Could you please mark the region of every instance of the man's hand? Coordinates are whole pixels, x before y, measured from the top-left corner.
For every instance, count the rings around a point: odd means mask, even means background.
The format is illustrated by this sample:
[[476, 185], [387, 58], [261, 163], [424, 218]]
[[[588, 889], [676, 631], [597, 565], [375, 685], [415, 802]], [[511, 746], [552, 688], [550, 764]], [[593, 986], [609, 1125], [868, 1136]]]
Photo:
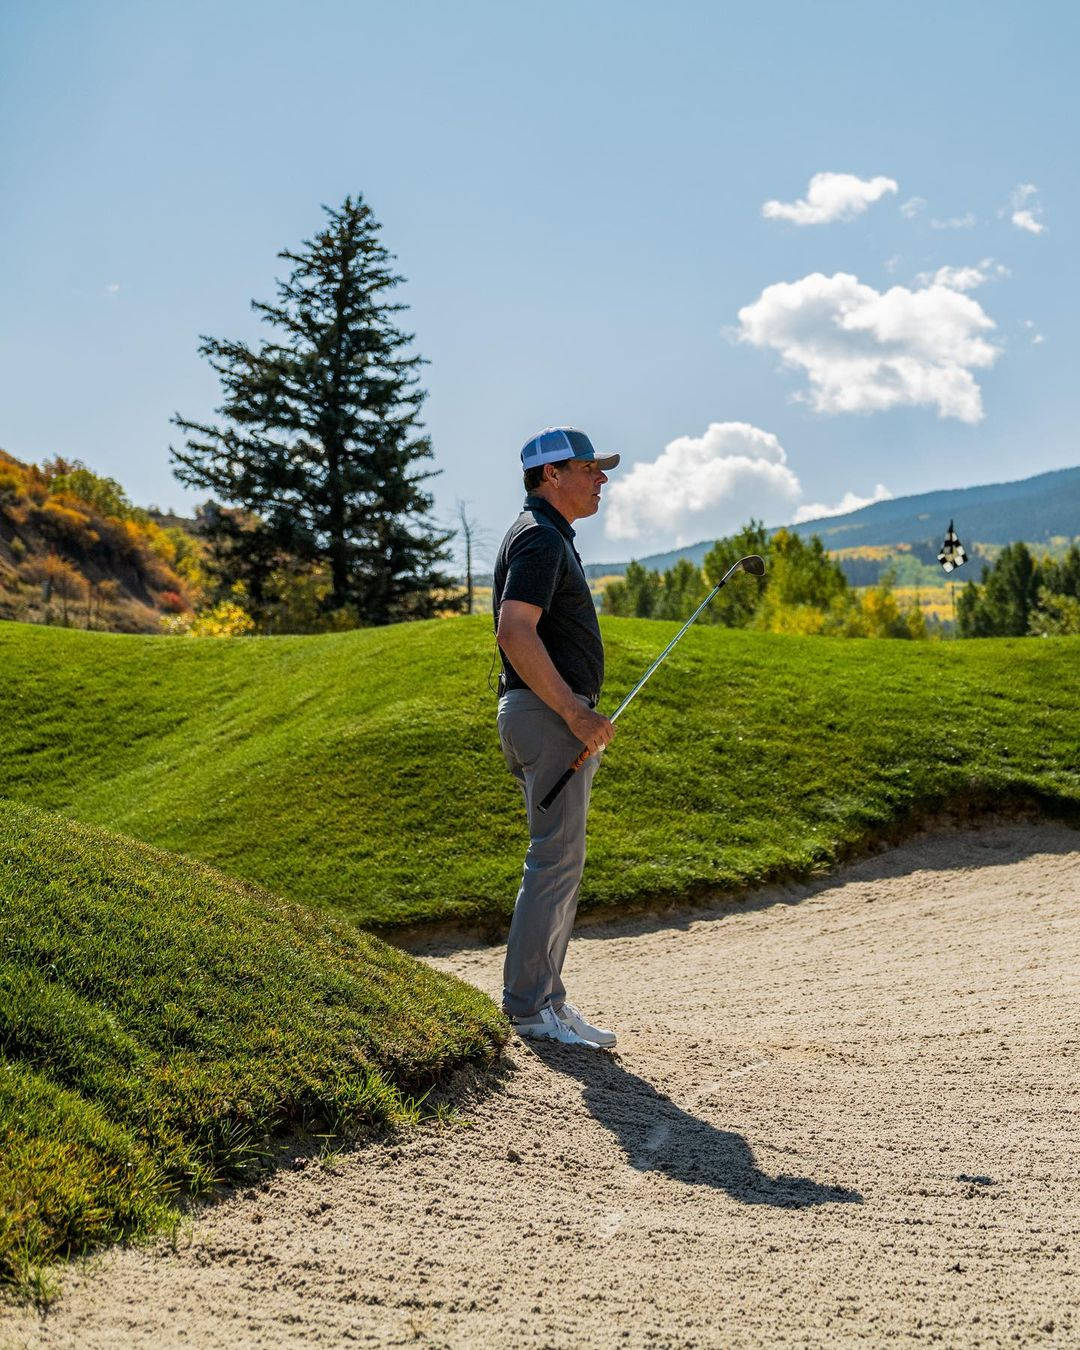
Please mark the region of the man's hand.
[[615, 727], [608, 718], [584, 705], [578, 704], [576, 712], [566, 718], [568, 726], [575, 736], [584, 744], [591, 754], [599, 753], [615, 736]]

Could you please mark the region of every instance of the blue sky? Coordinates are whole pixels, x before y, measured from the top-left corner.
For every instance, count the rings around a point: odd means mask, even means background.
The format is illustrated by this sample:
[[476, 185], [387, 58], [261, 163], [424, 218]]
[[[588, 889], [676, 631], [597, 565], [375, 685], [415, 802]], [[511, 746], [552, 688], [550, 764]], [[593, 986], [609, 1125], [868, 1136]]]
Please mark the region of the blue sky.
[[579, 529], [587, 560], [619, 559], [729, 531], [753, 512], [773, 523], [856, 499], [1013, 478], [1080, 462], [1076, 425], [1077, 7], [1063, 4], [693, 3], [331, 3], [21, 1], [0, 9], [0, 163], [5, 205], [0, 222], [2, 447], [25, 460], [63, 454], [120, 479], [138, 502], [187, 507], [200, 498], [170, 476], [171, 413], [209, 417], [219, 388], [196, 350], [199, 334], [257, 339], [250, 299], [272, 299], [278, 252], [320, 228], [321, 206], [362, 191], [396, 254], [425, 375], [441, 518], [462, 498], [493, 543], [520, 504], [518, 448], [539, 427], [570, 422], [624, 456], [599, 517]]

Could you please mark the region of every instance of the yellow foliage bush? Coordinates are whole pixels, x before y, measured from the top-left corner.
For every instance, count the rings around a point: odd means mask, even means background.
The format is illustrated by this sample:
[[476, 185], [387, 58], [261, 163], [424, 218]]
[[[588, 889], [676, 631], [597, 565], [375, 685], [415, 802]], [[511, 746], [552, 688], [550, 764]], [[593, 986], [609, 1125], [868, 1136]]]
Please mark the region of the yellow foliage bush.
[[53, 531], [82, 540], [90, 523], [90, 515], [78, 509], [72, 502], [56, 498], [50, 498], [37, 507], [37, 522]]
[[164, 616], [160, 622], [163, 633], [196, 637], [238, 637], [252, 634], [255, 630], [254, 620], [239, 604], [225, 599], [211, 608], [202, 610], [193, 615], [183, 614]]

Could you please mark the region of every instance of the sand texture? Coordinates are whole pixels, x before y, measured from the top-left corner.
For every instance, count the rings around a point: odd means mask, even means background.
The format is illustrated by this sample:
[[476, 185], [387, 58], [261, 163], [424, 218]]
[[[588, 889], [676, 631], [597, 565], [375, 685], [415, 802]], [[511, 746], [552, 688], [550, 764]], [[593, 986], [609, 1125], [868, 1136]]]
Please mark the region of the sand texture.
[[[10, 1309], [0, 1313], [0, 1345], [81, 1347], [427, 1345], [504, 1347], [833, 1345], [858, 1341], [976, 1346], [1080, 1344], [1080, 833], [1049, 822], [1006, 822], [975, 831], [924, 835], [809, 886], [772, 889], [743, 904], [584, 929], [572, 941], [566, 973], [571, 999], [621, 1034], [616, 1053], [514, 1043], [493, 1083], [459, 1087], [460, 1124], [430, 1127], [344, 1155], [331, 1169], [301, 1156], [262, 1184], [201, 1211], [175, 1239], [101, 1255], [65, 1270], [63, 1299], [46, 1315]], [[499, 996], [501, 948], [429, 949], [426, 958]]]

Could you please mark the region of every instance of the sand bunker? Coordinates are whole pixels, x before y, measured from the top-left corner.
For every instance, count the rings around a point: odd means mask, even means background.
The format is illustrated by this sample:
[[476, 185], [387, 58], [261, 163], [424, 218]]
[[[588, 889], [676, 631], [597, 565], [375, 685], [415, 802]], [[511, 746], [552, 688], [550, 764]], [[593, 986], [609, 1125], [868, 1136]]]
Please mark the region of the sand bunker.
[[[860, 1339], [972, 1345], [1077, 1344], [1080, 1325], [1080, 835], [1060, 825], [1015, 823], [917, 839], [809, 887], [773, 889], [743, 907], [587, 929], [572, 942], [566, 972], [572, 999], [621, 1033], [616, 1055], [515, 1043], [494, 1090], [461, 1101], [462, 1123], [349, 1154], [330, 1173], [313, 1163], [279, 1171], [266, 1184], [207, 1209], [178, 1240], [101, 1256], [67, 1271], [64, 1298], [44, 1319], [26, 1311], [0, 1313], [2, 1346], [479, 1345], [494, 1347], [825, 1345]], [[427, 958], [498, 995], [501, 950], [429, 951]]]

